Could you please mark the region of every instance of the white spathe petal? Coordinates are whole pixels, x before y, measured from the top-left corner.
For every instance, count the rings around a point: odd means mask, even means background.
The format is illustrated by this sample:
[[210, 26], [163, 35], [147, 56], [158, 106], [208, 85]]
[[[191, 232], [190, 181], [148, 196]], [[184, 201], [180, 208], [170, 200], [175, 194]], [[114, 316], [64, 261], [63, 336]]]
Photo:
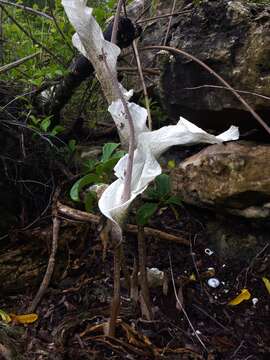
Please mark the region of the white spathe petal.
[[[166, 126], [158, 130], [142, 132], [137, 135], [137, 148], [135, 152], [134, 157], [131, 186], [131, 198], [126, 203], [121, 200], [124, 184], [124, 178], [127, 165], [128, 155], [119, 160], [114, 169], [118, 179], [107, 188], [103, 194], [99, 202], [99, 207], [102, 213], [116, 223], [120, 225], [124, 218], [132, 201], [147, 188], [148, 184], [156, 178], [161, 172], [161, 168], [157, 160], [160, 155], [173, 145], [181, 145], [185, 146], [200, 143], [208, 143], [212, 144], [224, 141], [235, 140], [240, 136], [237, 128], [233, 127], [218, 136], [211, 135], [182, 117], [176, 125]], [[130, 107], [131, 116], [135, 119], [137, 107]], [[144, 117], [140, 120], [143, 125], [145, 120]]]
[[[119, 98], [117, 101], [112, 102], [108, 109], [112, 116], [120, 134], [122, 139], [123, 139], [124, 143], [128, 143], [129, 135], [129, 125], [125, 110], [122, 102]], [[146, 124], [147, 116], [147, 110], [144, 108], [134, 103], [127, 102], [128, 107], [133, 120], [135, 135], [135, 141], [137, 145], [138, 134], [148, 131]]]
[[82, 0], [62, 0], [62, 4], [68, 17], [76, 32], [73, 36], [73, 43], [76, 48], [94, 64], [97, 58], [101, 56], [105, 52], [107, 62], [111, 72], [116, 76], [116, 64], [120, 51], [119, 47], [105, 40], [101, 28], [92, 15], [93, 9], [86, 6], [86, 1]]

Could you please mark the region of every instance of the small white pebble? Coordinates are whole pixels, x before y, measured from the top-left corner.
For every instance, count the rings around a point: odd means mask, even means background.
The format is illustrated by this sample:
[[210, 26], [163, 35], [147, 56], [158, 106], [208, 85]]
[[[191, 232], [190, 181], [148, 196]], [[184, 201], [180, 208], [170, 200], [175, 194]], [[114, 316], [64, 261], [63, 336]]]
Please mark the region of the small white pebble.
[[255, 307], [259, 300], [257, 299], [259, 298], [253, 298], [252, 301], [254, 307]]
[[211, 249], [207, 248], [205, 250], [205, 255], [206, 253], [209, 257], [210, 256], [214, 253]]
[[213, 288], [217, 288], [220, 284], [220, 281], [216, 278], [209, 278], [207, 282], [209, 286]]

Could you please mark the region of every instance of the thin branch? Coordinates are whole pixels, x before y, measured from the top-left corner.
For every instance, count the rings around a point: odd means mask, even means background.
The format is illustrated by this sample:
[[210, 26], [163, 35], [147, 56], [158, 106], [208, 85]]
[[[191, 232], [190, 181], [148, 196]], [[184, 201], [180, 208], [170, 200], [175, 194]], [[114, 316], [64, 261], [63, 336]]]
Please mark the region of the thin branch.
[[145, 19], [140, 20], [136, 22], [136, 24], [140, 24], [142, 23], [149, 22], [159, 19], [175, 16], [182, 15], [184, 15], [191, 12], [191, 10], [185, 10], [187, 11], [182, 11], [166, 14], [153, 17]]
[[[142, 72], [149, 75], [158, 76], [160, 75], [160, 73], [159, 69], [155, 68], [142, 68]], [[118, 67], [118, 71], [121, 72], [127, 72], [136, 73], [138, 72], [138, 68], [136, 67]]]
[[144, 230], [143, 226], [139, 226], [138, 229], [138, 248], [139, 266], [140, 276], [139, 280], [141, 289], [141, 303], [142, 315], [145, 315], [147, 320], [151, 321], [152, 319], [153, 321], [153, 315], [150, 297], [150, 295], [147, 277], [146, 262], [146, 247], [145, 243]]
[[[229, 91], [227, 90], [231, 91], [227, 87], [215, 85], [208, 85], [207, 84], [203, 85], [194, 87], [187, 87], [183, 89], [188, 90], [195, 90], [203, 88], [210, 88], [223, 89]], [[262, 98], [268, 100], [270, 100], [270, 97], [254, 92], [242, 90], [239, 90], [235, 89], [236, 92], [250, 95]]]
[[69, 48], [73, 54], [75, 54], [75, 50], [68, 41], [65, 36], [65, 35], [60, 27], [54, 14], [53, 9], [51, 2], [51, 0], [48, 1], [49, 5], [50, 13], [53, 21], [64, 42]]
[[171, 11], [171, 17], [170, 15], [168, 25], [165, 37], [163, 43], [163, 45], [166, 45], [168, 38], [171, 26], [171, 25], [173, 14], [174, 13], [176, 4], [176, 0], [173, 0], [173, 3]]
[[188, 323], [192, 330], [194, 334], [205, 351], [209, 352], [208, 351], [205, 345], [198, 334], [197, 333], [186, 312], [178, 296], [176, 288], [174, 276], [173, 272], [172, 265], [171, 255], [169, 254], [168, 253], [170, 266], [171, 278], [172, 282], [175, 296], [177, 302], [180, 308], [188, 322]]
[[115, 226], [113, 226], [111, 231], [112, 237], [113, 242], [116, 247], [114, 251], [114, 293], [111, 305], [111, 312], [109, 322], [108, 335], [112, 337], [115, 337], [115, 333], [118, 314], [119, 314], [120, 306], [120, 290], [121, 284], [120, 280], [121, 262], [121, 247], [119, 243], [119, 239], [122, 239], [122, 232], [120, 228]]
[[37, 40], [21, 26], [13, 16], [9, 14], [9, 13], [0, 2], [0, 7], [3, 11], [14, 23], [20, 30], [36, 44], [39, 46], [46, 52], [50, 55], [59, 63], [64, 66], [66, 66], [64, 62], [50, 50], [45, 46]]
[[0, 74], [4, 73], [12, 69], [17, 67], [33, 58], [37, 56], [42, 53], [39, 51], [33, 54], [32, 54], [20, 59], [13, 62], [5, 65], [1, 67], [0, 68]]
[[114, 19], [113, 27], [112, 31], [111, 42], [114, 44], [116, 44], [117, 40], [117, 35], [119, 22], [121, 10], [122, 8], [122, 4], [123, 0], [118, 0], [117, 8], [116, 11]]
[[[85, 222], [89, 222], [93, 224], [99, 224], [101, 220], [101, 216], [89, 213], [69, 207], [59, 202], [57, 203], [58, 213], [68, 218], [79, 221]], [[151, 237], [166, 241], [175, 242], [181, 245], [190, 246], [190, 242], [186, 239], [180, 236], [169, 234], [160, 230], [154, 229], [149, 227], [145, 227], [144, 230], [145, 235]], [[136, 225], [127, 224], [125, 229], [128, 233], [137, 234], [138, 232], [138, 226]]]
[[57, 189], [56, 191], [54, 203], [53, 214], [53, 230], [52, 237], [51, 254], [50, 254], [48, 263], [45, 275], [38, 291], [33, 301], [28, 310], [29, 313], [33, 312], [46, 292], [51, 280], [54, 270], [55, 262], [55, 258], [58, 246], [58, 242], [60, 226], [60, 221], [58, 217], [57, 210], [56, 202], [60, 191], [60, 189]]
[[253, 116], [267, 132], [270, 136], [270, 128], [265, 122], [252, 108], [238, 93], [234, 88], [229, 85], [226, 81], [211, 68], [202, 61], [197, 58], [194, 56], [182, 50], [168, 46], [161, 46], [155, 45], [153, 46], [149, 46], [141, 48], [140, 47], [140, 51], [151, 50], [163, 50], [168, 51], [174, 54], [182, 55], [192, 60], [201, 66], [205, 69], [222, 83], [227, 88], [232, 92], [235, 96], [244, 106]]
[[34, 15], [36, 15], [49, 19], [49, 20], [53, 20], [53, 18], [49, 15], [45, 13], [34, 9], [30, 7], [28, 7], [24, 5], [15, 3], [5, 0], [0, 0], [0, 3], [4, 5], [13, 6], [17, 8], [21, 9]]
[[142, 85], [145, 99], [145, 103], [148, 115], [148, 125], [150, 130], [152, 130], [152, 120], [150, 108], [150, 103], [146, 86], [144, 79], [141, 63], [138, 51], [137, 45], [135, 39], [132, 44], [132, 45], [134, 52], [138, 70]]

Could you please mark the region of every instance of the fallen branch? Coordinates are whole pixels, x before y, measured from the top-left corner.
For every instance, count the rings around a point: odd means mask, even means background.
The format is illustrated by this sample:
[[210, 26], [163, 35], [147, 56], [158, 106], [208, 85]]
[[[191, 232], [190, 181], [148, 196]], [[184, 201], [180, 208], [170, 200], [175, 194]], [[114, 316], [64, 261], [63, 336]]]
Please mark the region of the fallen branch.
[[138, 49], [141, 51], [152, 50], [164, 50], [174, 54], [181, 55], [192, 60], [201, 66], [205, 69], [222, 83], [227, 88], [232, 92], [235, 96], [244, 106], [253, 116], [267, 132], [270, 136], [270, 128], [265, 122], [252, 108], [239, 94], [236, 90], [211, 68], [202, 61], [190, 54], [183, 50], [182, 50], [168, 46], [164, 46], [152, 45], [154, 46], [149, 46]]
[[[69, 218], [73, 220], [92, 223], [93, 224], [99, 224], [102, 218], [100, 215], [96, 215], [72, 208], [63, 204], [58, 201], [57, 206], [58, 214]], [[190, 242], [182, 237], [180, 236], [169, 234], [159, 230], [148, 227], [144, 227], [144, 232], [147, 237], [152, 237], [157, 238], [161, 240], [173, 242], [177, 243], [181, 245], [190, 246]], [[133, 234], [138, 234], [138, 225], [127, 224], [125, 228], [126, 232]]]
[[53, 20], [53, 18], [49, 15], [45, 13], [34, 9], [30, 7], [28, 7], [24, 5], [19, 4], [5, 0], [0, 0], [0, 2], [1, 4], [15, 7], [21, 9], [34, 15], [37, 15], [46, 18], [50, 20]]
[[[220, 89], [228, 91], [230, 91], [231, 90], [224, 86], [214, 85], [210, 85], [204, 84], [206, 85], [202, 85], [194, 87], [187, 87], [183, 89], [186, 90], [198, 90], [204, 88], [209, 88]], [[254, 92], [243, 90], [239, 90], [235, 89], [236, 92], [250, 95], [262, 98], [268, 100], [270, 100], [270, 97], [265, 95], [260, 94], [256, 92]]]
[[139, 74], [143, 90], [145, 101], [145, 105], [147, 110], [148, 116], [148, 126], [151, 131], [152, 129], [152, 120], [150, 106], [150, 102], [143, 74], [142, 65], [141, 67], [141, 62], [137, 46], [136, 40], [134, 40], [132, 45], [135, 56], [136, 61]]
[[46, 272], [43, 279], [39, 289], [31, 305], [29, 306], [28, 311], [30, 313], [34, 312], [37, 306], [42, 298], [46, 292], [51, 280], [53, 274], [55, 263], [55, 258], [58, 246], [58, 242], [60, 226], [60, 221], [58, 216], [58, 212], [56, 202], [59, 192], [59, 190], [56, 190], [56, 192], [54, 196], [55, 199], [53, 207], [53, 224], [52, 239], [51, 252], [48, 263], [47, 267]]
[[0, 67], [0, 74], [4, 73], [12, 69], [17, 67], [33, 58], [37, 56], [42, 53], [39, 51], [35, 53], [27, 56], [25, 57]]

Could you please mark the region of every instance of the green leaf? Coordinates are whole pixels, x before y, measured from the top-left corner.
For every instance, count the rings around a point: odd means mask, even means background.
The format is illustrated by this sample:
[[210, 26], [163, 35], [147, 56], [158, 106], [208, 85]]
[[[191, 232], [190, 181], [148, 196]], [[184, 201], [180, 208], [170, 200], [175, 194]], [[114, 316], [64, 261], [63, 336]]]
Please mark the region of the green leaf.
[[115, 150], [119, 147], [120, 144], [118, 143], [108, 143], [103, 146], [103, 151], [102, 155], [101, 162], [104, 162], [110, 159]]
[[166, 201], [165, 203], [169, 205], [171, 204], [172, 205], [176, 205], [180, 206], [182, 205], [182, 201], [181, 201], [180, 197], [176, 196], [170, 196]]
[[146, 225], [149, 221], [151, 217], [156, 211], [158, 207], [158, 204], [156, 203], [146, 203], [140, 207], [137, 212], [137, 223], [140, 225]]
[[112, 173], [112, 171], [119, 159], [117, 158], [111, 158], [105, 162], [101, 162], [101, 163], [97, 165], [96, 170], [95, 170], [98, 175], [103, 176], [103, 175], [110, 176]]
[[97, 161], [93, 159], [88, 159], [84, 161], [83, 164], [84, 172], [88, 173], [93, 171], [97, 163]]
[[45, 117], [47, 118], [43, 119], [40, 125], [41, 129], [45, 132], [47, 132], [51, 124], [51, 119], [50, 121], [51, 116], [49, 117]]
[[68, 146], [68, 147], [70, 151], [71, 152], [73, 153], [75, 151], [76, 147], [76, 141], [75, 139], [71, 139], [70, 141], [69, 139]]
[[153, 188], [148, 188], [145, 193], [147, 197], [151, 200], [155, 201], [159, 201], [160, 199], [159, 193]]
[[29, 117], [34, 125], [37, 125], [40, 121], [41, 120], [37, 118], [33, 115], [29, 115], [31, 116]]
[[160, 197], [164, 197], [170, 193], [171, 189], [170, 182], [170, 178], [169, 176], [165, 174], [162, 174], [157, 177], [156, 176], [155, 182], [156, 186], [156, 190]]
[[94, 174], [89, 174], [84, 176], [75, 182], [70, 191], [70, 196], [72, 200], [76, 202], [80, 202], [81, 201], [80, 196], [80, 192], [82, 188], [88, 185], [89, 185], [100, 182], [100, 178], [98, 175]]
[[59, 134], [60, 133], [62, 133], [65, 129], [65, 127], [61, 125], [57, 125], [52, 129], [51, 134], [51, 135], [55, 136]]
[[86, 195], [84, 201], [85, 209], [87, 212], [91, 212], [93, 209], [93, 208], [97, 201], [97, 196], [95, 192], [91, 191], [88, 191]]

